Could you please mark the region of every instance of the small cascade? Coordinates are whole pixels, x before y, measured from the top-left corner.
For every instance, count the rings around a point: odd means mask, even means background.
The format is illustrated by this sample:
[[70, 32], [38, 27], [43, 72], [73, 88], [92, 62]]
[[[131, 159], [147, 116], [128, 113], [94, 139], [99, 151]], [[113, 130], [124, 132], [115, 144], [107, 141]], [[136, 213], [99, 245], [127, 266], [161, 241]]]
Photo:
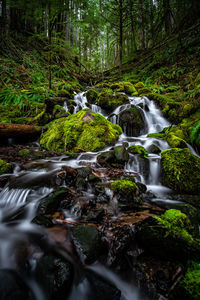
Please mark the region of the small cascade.
[[67, 103], [68, 102], [64, 101], [63, 108], [64, 108], [66, 112], [68, 112], [68, 108]]
[[3, 189], [1, 193], [0, 194], [0, 205], [1, 207], [10, 206], [20, 206], [26, 203], [27, 198], [30, 191], [29, 189], [9, 189], [8, 187], [4, 189]]
[[89, 107], [85, 104], [87, 103], [87, 98], [84, 96], [85, 92], [84, 92], [77, 94], [74, 96], [74, 100], [76, 104], [75, 109], [74, 107], [74, 112], [73, 112], [74, 114], [78, 112], [79, 110], [84, 109]]
[[95, 104], [92, 104], [91, 106], [92, 112], [97, 113], [99, 113], [103, 115], [103, 113], [101, 107]]

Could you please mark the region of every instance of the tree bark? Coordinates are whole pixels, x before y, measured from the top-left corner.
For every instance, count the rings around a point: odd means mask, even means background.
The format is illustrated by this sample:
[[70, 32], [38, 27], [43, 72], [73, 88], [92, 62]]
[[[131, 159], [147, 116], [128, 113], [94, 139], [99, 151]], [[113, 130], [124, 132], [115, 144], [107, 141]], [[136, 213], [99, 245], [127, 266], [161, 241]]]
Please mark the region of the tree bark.
[[20, 124], [14, 124], [4, 123], [0, 123], [0, 137], [13, 138], [24, 138], [31, 139], [36, 137], [40, 135], [41, 131], [41, 127], [37, 126]]
[[119, 25], [120, 31], [119, 42], [119, 46], [120, 56], [119, 54], [120, 60], [120, 70], [122, 69], [122, 65], [123, 53], [123, 10], [122, 1], [124, 0], [119, 0], [119, 14], [120, 18], [119, 19], [120, 23]]

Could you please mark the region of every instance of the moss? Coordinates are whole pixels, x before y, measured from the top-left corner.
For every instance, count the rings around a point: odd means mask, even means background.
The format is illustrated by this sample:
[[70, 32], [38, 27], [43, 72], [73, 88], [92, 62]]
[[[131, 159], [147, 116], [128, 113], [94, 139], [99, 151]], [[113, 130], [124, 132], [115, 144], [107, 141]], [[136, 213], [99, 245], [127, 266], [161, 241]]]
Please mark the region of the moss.
[[0, 175], [7, 173], [10, 173], [12, 170], [12, 165], [11, 164], [4, 161], [0, 159]]
[[165, 137], [165, 133], [151, 133], [147, 135], [147, 137], [152, 138], [161, 138], [161, 139]]
[[19, 151], [19, 155], [24, 158], [25, 158], [29, 155], [31, 154], [31, 150], [29, 149], [23, 149]]
[[150, 93], [151, 95], [151, 90], [147, 88], [142, 88], [138, 89], [138, 92], [139, 96], [148, 96], [148, 98]]
[[134, 85], [134, 86], [136, 89], [137, 90], [144, 88], [144, 86], [143, 82], [139, 82]]
[[53, 110], [52, 112], [54, 117], [57, 118], [66, 114], [68, 113], [66, 111], [62, 106], [58, 105], [54, 105]]
[[200, 263], [192, 262], [187, 270], [185, 275], [183, 279], [181, 280], [180, 285], [186, 293], [187, 295], [187, 299], [199, 300], [200, 298]]
[[164, 151], [161, 153], [162, 171], [163, 172], [162, 176], [162, 180], [163, 184], [174, 190], [182, 193], [197, 194], [200, 192], [200, 158], [192, 154], [189, 149], [183, 149], [173, 148]]
[[165, 138], [165, 139], [172, 148], [187, 148], [187, 146], [186, 142], [182, 139], [178, 137], [172, 133], [169, 133]]
[[85, 95], [89, 103], [95, 103], [98, 97], [98, 92], [93, 89], [88, 90], [85, 94]]
[[129, 94], [127, 95], [137, 96], [138, 94], [136, 89], [132, 83], [128, 82], [124, 82], [124, 89], [125, 93]]
[[174, 209], [170, 209], [165, 212], [161, 217], [155, 217], [158, 222], [159, 226], [160, 226], [165, 229], [166, 229], [167, 234], [170, 234], [175, 238], [187, 239], [187, 242], [192, 243], [193, 242], [193, 238], [191, 234], [189, 233], [192, 229], [192, 226], [187, 216], [179, 210]]
[[111, 189], [115, 192], [113, 193], [118, 193], [123, 195], [126, 194], [124, 195], [130, 194], [134, 194], [138, 188], [136, 184], [132, 181], [126, 180], [117, 180], [111, 183]]
[[133, 145], [129, 147], [127, 148], [129, 149], [127, 149], [129, 153], [135, 154], [139, 154], [141, 156], [145, 158], [148, 156], [148, 153], [144, 147], [140, 145]]
[[119, 136], [122, 132], [121, 128], [117, 125], [113, 124], [107, 120], [100, 114], [93, 113], [89, 110], [80, 110], [77, 114], [68, 117], [59, 119], [52, 122], [48, 124], [46, 132], [41, 135], [40, 143], [42, 147], [52, 150], [64, 152], [69, 151], [75, 151], [74, 147], [83, 149], [87, 151], [97, 151], [101, 149], [114, 142]]
[[104, 109], [109, 112], [111, 112], [119, 106], [124, 104], [128, 104], [129, 102], [127, 95], [116, 93], [112, 93], [114, 92], [110, 89], [104, 89], [99, 95], [99, 96], [97, 100], [98, 105]]

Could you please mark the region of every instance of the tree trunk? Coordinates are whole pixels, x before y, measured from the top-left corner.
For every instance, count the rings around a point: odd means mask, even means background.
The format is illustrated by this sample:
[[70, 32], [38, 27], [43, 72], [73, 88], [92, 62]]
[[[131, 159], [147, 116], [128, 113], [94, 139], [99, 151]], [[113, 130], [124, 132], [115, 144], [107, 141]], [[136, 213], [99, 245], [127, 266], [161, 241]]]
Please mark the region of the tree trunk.
[[123, 10], [122, 1], [124, 0], [119, 0], [119, 17], [120, 15], [119, 22], [120, 22], [119, 25], [120, 32], [119, 41], [119, 49], [120, 55], [119, 53], [120, 63], [120, 71], [122, 68], [123, 52]]
[[41, 131], [41, 127], [37, 126], [20, 124], [14, 124], [4, 123], [0, 123], [0, 137], [13, 138], [25, 138], [30, 139], [35, 138], [40, 135]]

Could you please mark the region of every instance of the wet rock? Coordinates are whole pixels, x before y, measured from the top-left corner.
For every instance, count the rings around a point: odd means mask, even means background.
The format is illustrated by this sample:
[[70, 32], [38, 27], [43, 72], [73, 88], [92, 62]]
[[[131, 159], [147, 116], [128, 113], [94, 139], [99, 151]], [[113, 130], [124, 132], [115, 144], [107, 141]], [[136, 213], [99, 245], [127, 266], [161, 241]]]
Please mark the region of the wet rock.
[[9, 270], [3, 269], [1, 270], [0, 271], [0, 299], [3, 300], [34, 300], [35, 298], [32, 293], [28, 286], [26, 284], [21, 276], [16, 272], [12, 270]]
[[114, 152], [115, 158], [117, 161], [118, 162], [123, 162], [121, 163], [128, 161], [129, 157], [128, 152], [124, 146], [122, 145], [123, 146], [118, 146], [114, 147]]
[[69, 292], [73, 278], [73, 270], [71, 264], [67, 261], [62, 258], [52, 255], [44, 255], [39, 261], [37, 265], [35, 273], [36, 275], [36, 279], [39, 284], [46, 295], [47, 299], [52, 300], [61, 300], [66, 299], [66, 297]]
[[200, 240], [192, 237], [192, 227], [190, 222], [186, 215], [175, 209], [172, 209], [165, 212], [160, 218], [156, 217], [151, 217], [145, 220], [142, 224], [137, 233], [137, 238], [141, 244], [148, 251], [153, 254], [165, 259], [174, 259], [178, 261], [185, 261], [188, 259], [193, 258], [193, 260], [199, 260], [200, 250]]
[[148, 152], [151, 153], [156, 154], [160, 154], [161, 151], [159, 147], [153, 144], [148, 148]]
[[144, 131], [145, 127], [143, 112], [138, 107], [134, 106], [133, 107], [123, 110], [119, 115], [119, 124], [122, 128], [125, 134], [126, 134], [129, 136], [137, 136], [141, 135]]
[[146, 158], [148, 155], [148, 153], [144, 147], [140, 145], [133, 145], [129, 147], [127, 148], [129, 149], [127, 149], [129, 153], [134, 154], [139, 154], [141, 157]]
[[102, 243], [100, 234], [96, 228], [95, 226], [81, 226], [81, 225], [72, 228], [72, 234], [75, 246], [78, 253], [82, 261], [86, 263], [92, 263], [98, 259], [101, 254], [102, 250]]
[[85, 220], [86, 222], [90, 222], [99, 223], [97, 222], [101, 221], [105, 214], [104, 208], [102, 207], [99, 208], [91, 210], [89, 214], [87, 216]]
[[129, 208], [135, 209], [142, 205], [143, 201], [140, 196], [140, 191], [137, 185], [137, 184], [132, 181], [126, 180], [116, 180], [111, 183], [111, 189], [113, 190], [114, 194], [117, 199], [118, 203], [118, 206], [122, 209], [131, 209]]
[[109, 150], [111, 151], [108, 151], [101, 153], [97, 156], [97, 161], [100, 165], [105, 166], [109, 165], [107, 164], [111, 164], [115, 161], [115, 157], [114, 150]]
[[33, 223], [40, 226], [49, 227], [53, 226], [53, 223], [51, 219], [43, 215], [38, 215], [40, 216], [36, 216], [32, 221], [32, 223]]
[[163, 184], [176, 191], [182, 193], [195, 194], [199, 194], [200, 190], [200, 158], [192, 154], [189, 149], [183, 149], [174, 148], [163, 151], [161, 154], [162, 160], [161, 158], [162, 168], [162, 180]]
[[38, 208], [38, 213], [39, 215], [48, 214], [54, 213], [59, 207], [60, 204], [62, 200], [66, 198], [68, 196], [68, 192], [66, 189], [62, 189], [62, 190], [56, 192], [46, 198], [41, 200], [39, 205]]

